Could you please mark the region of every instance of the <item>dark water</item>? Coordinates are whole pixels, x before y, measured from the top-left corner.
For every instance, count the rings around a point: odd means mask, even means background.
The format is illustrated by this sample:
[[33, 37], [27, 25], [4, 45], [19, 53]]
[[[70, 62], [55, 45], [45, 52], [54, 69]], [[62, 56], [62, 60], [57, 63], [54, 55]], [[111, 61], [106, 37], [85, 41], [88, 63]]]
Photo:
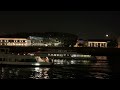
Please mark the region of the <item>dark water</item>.
[[25, 67], [9, 66], [0, 66], [0, 78], [3, 79], [120, 79], [120, 66], [119, 57], [118, 57], [114, 56], [116, 57], [111, 57], [105, 60], [101, 59], [102, 60], [97, 60], [94, 62], [85, 63], [75, 66], [71, 65], [71, 66], [64, 65], [66, 66], [60, 66], [44, 67]]

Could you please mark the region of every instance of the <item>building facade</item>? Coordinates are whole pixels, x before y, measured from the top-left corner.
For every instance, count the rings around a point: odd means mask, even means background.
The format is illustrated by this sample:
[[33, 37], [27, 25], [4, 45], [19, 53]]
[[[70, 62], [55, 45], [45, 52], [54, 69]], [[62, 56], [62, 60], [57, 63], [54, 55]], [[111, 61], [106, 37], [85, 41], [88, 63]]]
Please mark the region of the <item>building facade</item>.
[[45, 47], [50, 46], [55, 46], [53, 47], [57, 46], [61, 46], [62, 43], [57, 39], [55, 38], [46, 38], [40, 37], [30, 36], [29, 38], [31, 41], [31, 46], [47, 46]]
[[0, 46], [30, 46], [31, 44], [31, 40], [24, 38], [0, 38]]
[[31, 36], [27, 38], [0, 38], [0, 46], [41, 46], [45, 47], [50, 46], [55, 46], [53, 47], [57, 46], [61, 46], [62, 43], [59, 41], [53, 38], [49, 38], [37, 37]]
[[107, 47], [107, 42], [97, 41], [88, 41], [87, 43], [87, 47]]
[[34, 46], [49, 47], [73, 47], [76, 42], [77, 38], [78, 38], [77, 35], [72, 34], [68, 33], [52, 32], [45, 32], [41, 33], [36, 32], [32, 33], [21, 33], [11, 34], [1, 35], [0, 38], [1, 42], [0, 40], [0, 46]]
[[77, 40], [77, 42], [75, 46], [73, 47], [99, 47], [104, 48], [108, 47], [109, 40], [99, 40], [95, 39], [97, 40]]

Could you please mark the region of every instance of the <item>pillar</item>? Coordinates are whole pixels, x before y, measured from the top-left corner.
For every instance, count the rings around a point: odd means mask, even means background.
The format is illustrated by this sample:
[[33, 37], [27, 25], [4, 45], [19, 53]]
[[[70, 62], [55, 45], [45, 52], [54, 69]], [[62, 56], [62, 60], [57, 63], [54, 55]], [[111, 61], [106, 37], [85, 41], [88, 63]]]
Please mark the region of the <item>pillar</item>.
[[107, 43], [105, 43], [105, 47], [107, 47]]

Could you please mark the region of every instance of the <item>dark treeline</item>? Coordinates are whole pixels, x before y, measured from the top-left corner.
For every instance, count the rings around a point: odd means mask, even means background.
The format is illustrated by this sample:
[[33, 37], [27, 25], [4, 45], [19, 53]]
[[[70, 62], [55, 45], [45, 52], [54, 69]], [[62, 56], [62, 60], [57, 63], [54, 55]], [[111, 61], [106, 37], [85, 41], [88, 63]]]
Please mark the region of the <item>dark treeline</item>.
[[26, 38], [30, 36], [44, 37], [77, 37], [77, 35], [69, 33], [57, 32], [29, 32], [31, 33], [26, 32], [22, 32], [20, 33], [8, 34], [0, 35], [1, 38], [6, 37], [7, 38], [11, 38], [9, 37], [14, 38]]

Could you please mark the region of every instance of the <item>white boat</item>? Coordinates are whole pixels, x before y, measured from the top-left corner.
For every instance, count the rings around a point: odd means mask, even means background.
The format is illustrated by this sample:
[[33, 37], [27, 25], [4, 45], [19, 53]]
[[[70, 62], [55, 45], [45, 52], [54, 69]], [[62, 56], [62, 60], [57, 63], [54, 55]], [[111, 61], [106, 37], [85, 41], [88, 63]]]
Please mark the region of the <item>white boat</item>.
[[54, 59], [52, 58], [57, 59], [69, 59], [82, 60], [87, 60], [85, 59], [90, 60], [95, 60], [96, 58], [96, 57], [91, 55], [85, 54], [87, 55], [77, 53], [75, 52], [39, 52], [41, 53], [37, 52], [39, 53], [35, 53], [35, 55], [46, 57], [49, 57], [50, 59]]
[[94, 56], [88, 55], [79, 54], [75, 52], [62, 52], [64, 51], [58, 52], [52, 52], [48, 51], [50, 52], [43, 52], [33, 53], [35, 52], [29, 53], [14, 53], [6, 52], [0, 53], [0, 64], [5, 65], [5, 64], [8, 65], [15, 65], [19, 66], [17, 65], [32, 66], [43, 66], [58, 65], [72, 65], [81, 64], [85, 64], [89, 63], [93, 61], [97, 61], [95, 60], [96, 58]]
[[78, 52], [53, 52], [49, 51], [51, 52], [42, 52], [34, 53], [35, 55], [43, 57], [48, 57], [54, 65], [54, 66], [57, 65], [57, 66], [61, 65], [59, 66], [64, 65], [89, 65], [90, 63], [94, 63], [96, 61], [96, 57], [91, 55], [87, 55], [86, 53], [86, 55], [77, 53]]
[[8, 54], [0, 54], [0, 64], [5, 65], [21, 65], [34, 66], [43, 66], [52, 65], [51, 61], [50, 63], [49, 60], [46, 56], [46, 58], [42, 58], [39, 56], [34, 56], [26, 55], [22, 55]]

